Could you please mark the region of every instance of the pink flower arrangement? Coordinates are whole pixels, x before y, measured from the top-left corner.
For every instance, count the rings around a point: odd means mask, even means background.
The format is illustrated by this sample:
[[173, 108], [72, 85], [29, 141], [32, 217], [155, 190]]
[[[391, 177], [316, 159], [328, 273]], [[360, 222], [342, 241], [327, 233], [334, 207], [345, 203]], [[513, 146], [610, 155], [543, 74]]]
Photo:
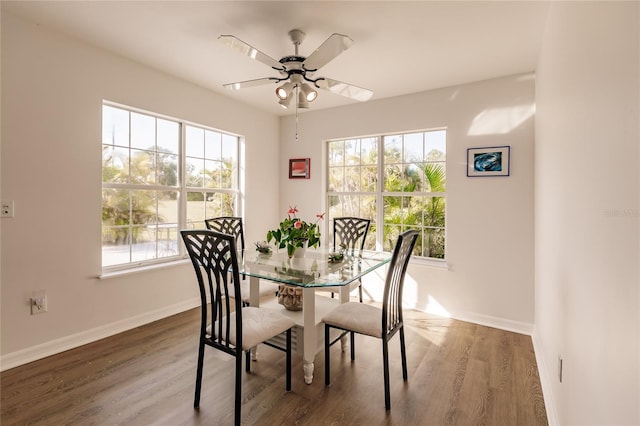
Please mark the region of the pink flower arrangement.
[[286, 248], [288, 256], [292, 257], [297, 247], [303, 247], [306, 242], [308, 247], [319, 247], [321, 234], [317, 223], [324, 218], [324, 213], [320, 214], [316, 214], [316, 221], [312, 223], [305, 222], [297, 217], [298, 209], [295, 207], [290, 207], [288, 211], [287, 216], [279, 225], [278, 229], [267, 231], [267, 242], [275, 241], [277, 248]]

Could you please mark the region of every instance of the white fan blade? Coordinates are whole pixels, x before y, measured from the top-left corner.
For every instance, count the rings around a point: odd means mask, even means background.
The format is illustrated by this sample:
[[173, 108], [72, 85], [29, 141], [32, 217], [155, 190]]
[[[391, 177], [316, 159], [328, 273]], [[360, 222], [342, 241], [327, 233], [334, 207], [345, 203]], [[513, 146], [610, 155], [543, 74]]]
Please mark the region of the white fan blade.
[[339, 95], [363, 102], [369, 100], [373, 96], [373, 92], [370, 90], [349, 84], [328, 78], [320, 78], [315, 83], [318, 87]]
[[349, 37], [345, 35], [334, 33], [308, 57], [307, 57], [303, 63], [304, 68], [309, 71], [315, 71], [325, 65], [353, 44], [353, 40]]
[[280, 62], [273, 58], [263, 53], [246, 43], [232, 35], [220, 35], [217, 39], [226, 45], [253, 59], [263, 63], [272, 68], [278, 70], [283, 70], [284, 68]]
[[273, 82], [276, 83], [280, 81], [280, 79], [273, 77], [267, 77], [263, 78], [231, 83], [222, 85], [231, 90], [238, 90], [244, 88], [262, 85]]

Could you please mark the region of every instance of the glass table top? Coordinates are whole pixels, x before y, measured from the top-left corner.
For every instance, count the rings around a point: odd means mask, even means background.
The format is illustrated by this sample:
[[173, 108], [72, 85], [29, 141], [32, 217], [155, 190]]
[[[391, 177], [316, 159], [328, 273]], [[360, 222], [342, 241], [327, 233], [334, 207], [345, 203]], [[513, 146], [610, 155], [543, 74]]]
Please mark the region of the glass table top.
[[311, 249], [307, 248], [303, 257], [294, 257], [289, 259], [285, 250], [276, 251], [266, 254], [261, 253], [255, 250], [245, 249], [244, 258], [240, 255], [239, 262], [241, 263], [239, 273], [276, 282], [305, 287], [319, 287], [342, 286], [347, 285], [375, 269], [387, 264], [391, 259], [391, 253], [368, 251], [345, 252], [343, 260], [335, 262], [330, 261], [329, 256], [333, 251], [327, 248]]

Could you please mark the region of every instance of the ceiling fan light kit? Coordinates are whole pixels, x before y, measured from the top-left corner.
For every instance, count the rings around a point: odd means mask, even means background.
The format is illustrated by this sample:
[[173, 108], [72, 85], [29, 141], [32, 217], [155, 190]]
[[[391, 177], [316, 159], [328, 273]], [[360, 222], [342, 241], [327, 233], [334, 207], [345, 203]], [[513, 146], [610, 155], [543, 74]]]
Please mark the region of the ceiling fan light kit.
[[277, 71], [281, 75], [277, 77], [269, 77], [226, 84], [223, 86], [229, 89], [234, 90], [271, 83], [284, 83], [277, 87], [275, 91], [279, 104], [284, 108], [288, 108], [293, 97], [297, 96], [296, 108], [309, 108], [309, 103], [317, 99], [318, 93], [315, 89], [321, 89], [359, 101], [365, 101], [371, 98], [373, 91], [325, 77], [315, 77], [314, 73], [352, 45], [354, 40], [345, 35], [334, 33], [308, 57], [299, 56], [299, 47], [306, 34], [297, 28], [288, 32], [295, 49], [295, 54], [277, 60], [263, 53], [232, 35], [222, 35], [218, 38], [221, 42], [247, 56], [264, 64]]

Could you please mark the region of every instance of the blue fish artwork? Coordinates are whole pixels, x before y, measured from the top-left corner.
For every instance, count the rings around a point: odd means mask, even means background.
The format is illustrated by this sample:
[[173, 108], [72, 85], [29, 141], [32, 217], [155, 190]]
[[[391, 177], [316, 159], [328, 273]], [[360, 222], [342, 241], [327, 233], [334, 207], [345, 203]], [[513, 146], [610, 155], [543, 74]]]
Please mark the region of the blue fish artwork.
[[486, 152], [488, 153], [475, 154], [474, 157], [474, 164], [473, 162], [474, 171], [480, 172], [495, 171], [502, 171], [502, 152]]

